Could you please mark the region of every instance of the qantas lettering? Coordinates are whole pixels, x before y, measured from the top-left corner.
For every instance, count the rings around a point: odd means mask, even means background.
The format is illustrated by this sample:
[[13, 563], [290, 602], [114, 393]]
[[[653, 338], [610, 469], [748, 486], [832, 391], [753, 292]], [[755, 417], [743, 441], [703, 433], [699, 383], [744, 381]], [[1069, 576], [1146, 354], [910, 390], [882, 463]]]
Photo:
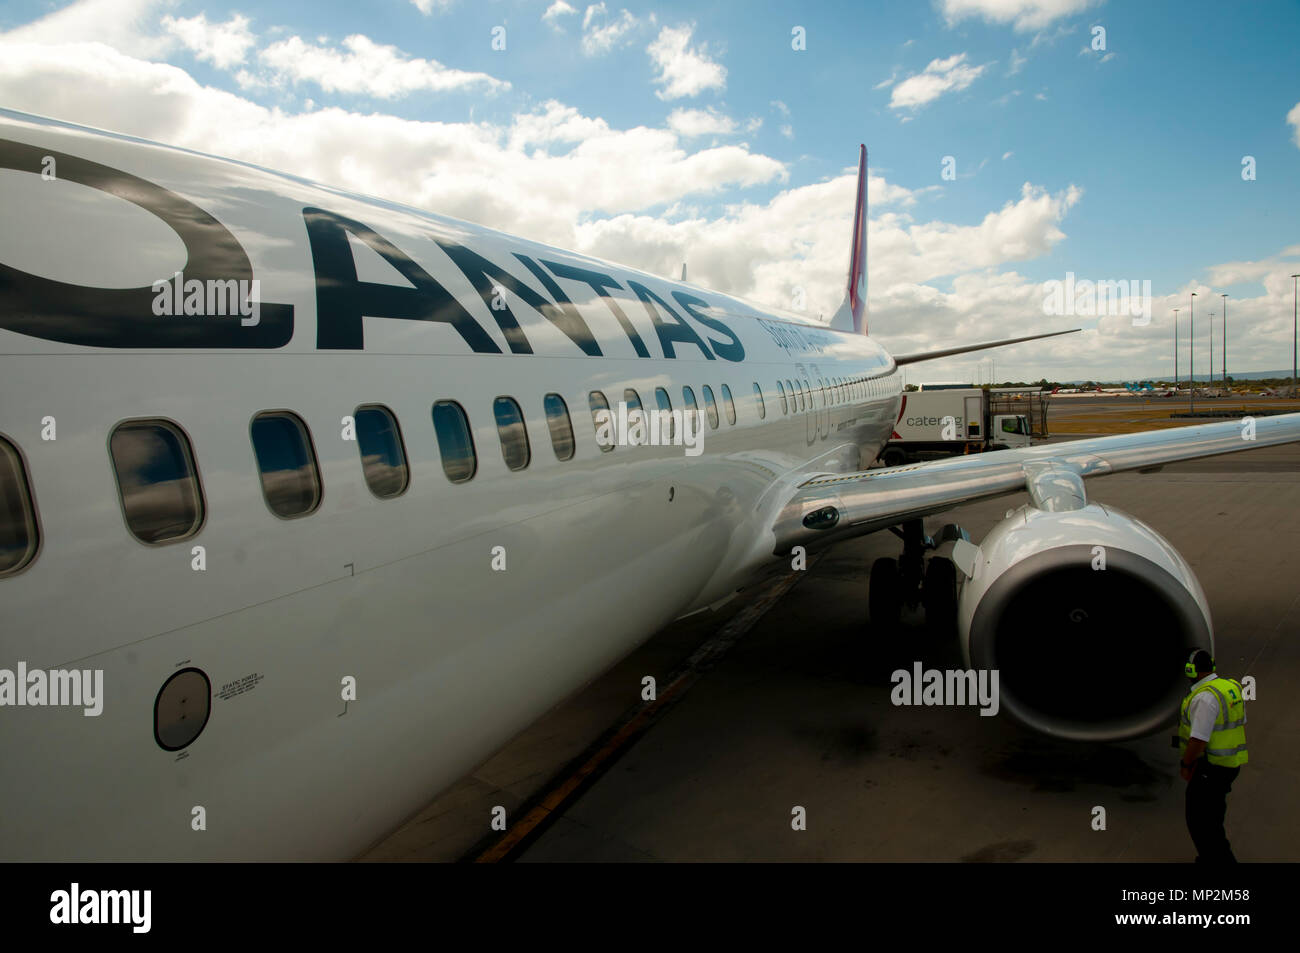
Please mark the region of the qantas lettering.
[[[170, 315], [154, 313], [155, 287], [121, 288], [85, 287], [40, 277], [0, 263], [0, 328], [37, 338], [77, 345], [118, 348], [278, 348], [289, 342], [293, 329], [293, 306], [260, 301], [257, 324], [244, 324], [238, 310], [222, 319], [199, 322], [177, 321]], [[112, 194], [149, 212], [167, 224], [183, 242], [187, 254], [186, 279], [199, 281], [206, 289], [208, 281], [251, 283], [254, 279], [250, 259], [234, 236], [212, 216], [174, 193], [127, 173], [73, 155], [0, 139], [0, 167], [40, 175], [44, 156], [55, 157], [60, 178]]]
[[[43, 339], [78, 345], [119, 348], [280, 348], [293, 338], [293, 306], [260, 301], [248, 254], [228, 229], [193, 203], [159, 186], [119, 170], [70, 155], [0, 139], [0, 167], [40, 174], [45, 156], [55, 157], [61, 178], [107, 192], [145, 209], [167, 224], [182, 241], [188, 256], [183, 279], [175, 274], [142, 288], [103, 289], [58, 282], [0, 264], [0, 328]], [[323, 209], [308, 206], [302, 211], [313, 262], [317, 300], [317, 348], [324, 350], [363, 350], [365, 316], [450, 324], [474, 353], [503, 353], [478, 319], [420, 264], [368, 225]], [[611, 290], [629, 291], [644, 305], [665, 358], [676, 358], [675, 344], [696, 346], [706, 360], [744, 361], [745, 350], [738, 336], [724, 322], [701, 312], [711, 306], [704, 299], [675, 290], [672, 295], [688, 317], [712, 333], [703, 339], [664, 298], [640, 282], [628, 280], [626, 289], [613, 275], [513, 253], [550, 297], [550, 301], [501, 265], [460, 244], [435, 237], [438, 246], [475, 287], [513, 354], [534, 352], [505, 292], [543, 316], [588, 356], [605, 356], [583, 315], [555, 279], [585, 283], [614, 315], [638, 357], [649, 358], [651, 353]], [[365, 243], [410, 282], [410, 288], [363, 281], [358, 276], [348, 236]], [[177, 315], [239, 319], [198, 322], [175, 321]], [[222, 307], [210, 304], [232, 296], [238, 305]]]
[[[318, 347], [325, 349], [360, 349], [364, 347], [362, 316], [450, 322], [475, 353], [501, 353], [499, 349], [475, 319], [428, 272], [387, 239], [365, 225], [317, 208], [303, 210], [315, 265], [318, 312]], [[599, 296], [618, 321], [638, 357], [651, 357], [647, 347], [616, 299], [608, 291], [623, 288], [611, 275], [543, 260], [540, 264], [522, 253], [514, 255], [554, 298], [550, 302], [506, 269], [463, 245], [435, 238], [439, 247], [470, 281], [503, 334], [512, 353], [530, 354], [534, 351], [502, 291], [507, 291], [551, 322], [590, 357], [604, 354], [582, 315], [546, 270], [556, 277], [585, 283]], [[695, 320], [730, 340], [710, 338], [711, 348], [665, 300], [640, 282], [628, 280], [626, 285], [642, 303], [654, 327], [664, 358], [677, 358], [673, 343], [694, 345], [709, 360], [744, 361], [744, 349], [738, 337], [719, 320], [700, 314], [696, 307], [709, 307], [708, 302], [690, 295], [674, 294], [682, 308]], [[359, 281], [347, 233], [368, 244], [416, 287], [402, 288]]]
[[764, 328], [778, 345], [788, 351], [824, 353], [835, 339], [831, 333], [813, 328], [807, 328], [760, 319], [757, 322]]

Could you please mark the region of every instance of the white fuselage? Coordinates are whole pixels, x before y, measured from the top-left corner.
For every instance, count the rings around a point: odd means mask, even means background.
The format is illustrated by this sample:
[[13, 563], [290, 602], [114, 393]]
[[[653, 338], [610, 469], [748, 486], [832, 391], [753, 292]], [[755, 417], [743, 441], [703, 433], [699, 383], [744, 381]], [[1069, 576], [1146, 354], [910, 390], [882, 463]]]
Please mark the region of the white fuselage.
[[[887, 441], [899, 410], [900, 377], [892, 359], [871, 339], [760, 311], [736, 299], [438, 217], [207, 157], [0, 113], [0, 140], [89, 161], [149, 181], [214, 216], [246, 252], [264, 301], [292, 307], [292, 334], [280, 346], [150, 346], [147, 342], [70, 344], [57, 321], [16, 326], [0, 312], [0, 434], [22, 454], [39, 518], [40, 551], [25, 569], [0, 579], [0, 667], [102, 669], [103, 713], [92, 718], [76, 707], [0, 707], [0, 859], [312, 859], [354, 857], [541, 714], [672, 620], [717, 602], [774, 567], [771, 527], [791, 488], [811, 473], [858, 469]], [[0, 264], [59, 282], [102, 288], [145, 288], [195, 264], [167, 222], [110, 192], [14, 165], [0, 169]], [[361, 346], [322, 346], [317, 303], [334, 291], [308, 241], [304, 208], [346, 217], [379, 233], [458, 301], [494, 348], [476, 351], [449, 322], [366, 315]], [[127, 532], [108, 447], [109, 434], [125, 419], [169, 420], [188, 436], [203, 489], [203, 526], [194, 536], [150, 546]], [[514, 292], [501, 295], [520, 326], [512, 344], [494, 309], [437, 240], [469, 248], [551, 303], [549, 290], [516, 256], [601, 273], [648, 356], [592, 285], [547, 272], [588, 326], [601, 354], [589, 354]], [[703, 453], [689, 457], [681, 446], [598, 448], [587, 395], [599, 389], [614, 407], [632, 387], [649, 410], [662, 386], [678, 410], [687, 385], [704, 408], [704, 385], [718, 397], [719, 427], [703, 424]], [[250, 438], [250, 420], [264, 410], [291, 410], [309, 427], [324, 494], [311, 514], [282, 520], [267, 507]], [[388, 407], [400, 425], [410, 479], [403, 495], [381, 500], [366, 488], [357, 443], [343, 438], [344, 419], [367, 403]], [[179, 752], [163, 750], [153, 735], [154, 701], [170, 673], [198, 667], [212, 682], [211, 718], [195, 741]], [[472, 480], [453, 484], [444, 473], [430, 407], [454, 399], [468, 415], [478, 464]], [[506, 468], [492, 408], [497, 396], [512, 396], [523, 410], [532, 458], [524, 470]], [[564, 397], [577, 443], [572, 460], [556, 459], [542, 405], [548, 392]], [[412, 287], [389, 263], [353, 235], [350, 242], [358, 283]], [[630, 281], [654, 292], [703, 343], [665, 342]], [[730, 335], [694, 318], [673, 293], [704, 300]], [[234, 327], [240, 317], [175, 316], [159, 320]], [[781, 398], [776, 382], [810, 382], [814, 394]], [[738, 421], [728, 423], [721, 386], [733, 392]], [[344, 703], [340, 685], [354, 677], [357, 700]], [[761, 385], [767, 415], [760, 417], [753, 384]], [[203, 546], [205, 569], [195, 570], [194, 547]], [[220, 695], [249, 675], [248, 690]], [[199, 806], [207, 829], [192, 829]]]

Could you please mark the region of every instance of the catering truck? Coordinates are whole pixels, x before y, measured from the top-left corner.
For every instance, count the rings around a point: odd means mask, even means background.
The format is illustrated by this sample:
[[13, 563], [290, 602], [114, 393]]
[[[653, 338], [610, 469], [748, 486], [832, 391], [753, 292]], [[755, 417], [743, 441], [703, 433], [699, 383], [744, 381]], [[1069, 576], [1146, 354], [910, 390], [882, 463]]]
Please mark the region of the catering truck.
[[[993, 412], [994, 402], [988, 390], [978, 387], [944, 387], [929, 389], [921, 384], [921, 390], [903, 393], [903, 406], [891, 440], [885, 446], [879, 458], [885, 466], [893, 466], [925, 459], [1026, 446], [1030, 445], [1032, 431], [1028, 414], [1019, 412]], [[999, 411], [1007, 401], [997, 400]]]

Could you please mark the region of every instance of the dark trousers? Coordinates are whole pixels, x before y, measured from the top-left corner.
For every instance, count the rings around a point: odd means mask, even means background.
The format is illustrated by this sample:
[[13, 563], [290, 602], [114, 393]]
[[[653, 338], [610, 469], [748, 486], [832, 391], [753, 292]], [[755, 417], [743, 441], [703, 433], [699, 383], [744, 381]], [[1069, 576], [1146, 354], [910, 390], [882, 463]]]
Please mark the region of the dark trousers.
[[1241, 768], [1213, 765], [1201, 757], [1197, 764], [1192, 779], [1186, 785], [1186, 822], [1191, 837], [1198, 852], [1196, 863], [1237, 863], [1225, 833], [1226, 798]]

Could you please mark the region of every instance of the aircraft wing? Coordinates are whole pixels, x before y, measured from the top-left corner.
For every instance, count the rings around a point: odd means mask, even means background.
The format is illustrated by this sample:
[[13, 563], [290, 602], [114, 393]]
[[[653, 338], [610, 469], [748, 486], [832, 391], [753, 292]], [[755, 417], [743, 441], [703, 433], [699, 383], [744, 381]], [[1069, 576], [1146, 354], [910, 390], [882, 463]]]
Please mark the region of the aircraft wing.
[[1076, 509], [1086, 504], [1083, 478], [1132, 470], [1149, 470], [1175, 462], [1300, 441], [1300, 413], [1230, 421], [980, 453], [907, 466], [815, 476], [800, 484], [774, 522], [775, 555], [786, 555], [795, 544], [810, 547], [871, 532], [953, 508], [963, 503], [1026, 490], [1037, 508], [1054, 511]]

